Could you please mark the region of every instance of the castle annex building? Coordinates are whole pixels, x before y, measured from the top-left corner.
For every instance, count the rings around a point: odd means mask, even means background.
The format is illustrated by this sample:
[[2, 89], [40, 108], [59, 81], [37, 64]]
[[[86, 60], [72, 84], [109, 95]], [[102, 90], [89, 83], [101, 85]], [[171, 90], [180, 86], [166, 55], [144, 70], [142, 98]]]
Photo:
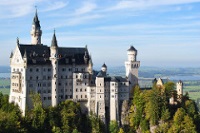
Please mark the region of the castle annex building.
[[87, 48], [88, 47], [60, 47], [57, 41], [55, 32], [54, 32], [50, 46], [44, 45], [41, 42], [42, 32], [38, 15], [36, 11], [33, 21], [31, 31], [31, 44], [22, 44], [18, 38], [15, 50], [11, 54], [10, 58], [11, 74], [11, 87], [9, 101], [19, 105], [19, 106], [25, 116], [25, 109], [30, 108], [31, 106], [31, 100], [29, 96], [32, 92], [39, 93], [42, 100], [43, 106], [55, 106], [59, 103], [68, 99], [78, 102], [80, 102], [81, 108], [84, 113], [92, 112], [98, 115], [105, 123], [106, 118], [110, 120], [116, 120], [120, 122], [122, 109], [122, 103], [127, 100], [129, 100], [130, 88], [134, 85], [138, 83], [138, 68], [140, 67], [140, 63], [137, 59], [137, 50], [132, 46], [127, 50], [128, 57], [128, 61], [125, 62], [126, 73], [124, 77], [116, 76], [112, 77], [107, 75], [107, 65], [104, 63], [100, 71], [94, 71], [93, 66], [92, 59]]

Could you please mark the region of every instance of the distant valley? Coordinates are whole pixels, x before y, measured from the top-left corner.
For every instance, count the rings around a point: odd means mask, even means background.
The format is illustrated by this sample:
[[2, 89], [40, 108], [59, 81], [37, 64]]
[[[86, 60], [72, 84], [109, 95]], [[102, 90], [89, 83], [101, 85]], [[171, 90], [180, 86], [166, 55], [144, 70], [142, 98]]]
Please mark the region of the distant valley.
[[[140, 87], [144, 88], [147, 87], [151, 87], [152, 85], [152, 80], [155, 78], [161, 78], [168, 79], [174, 82], [178, 82], [176, 81], [181, 80], [184, 82], [184, 92], [189, 92], [190, 97], [195, 100], [198, 98], [200, 98], [200, 68], [167, 68], [153, 67], [141, 66], [139, 70], [139, 83]], [[8, 66], [0, 66], [0, 87], [1, 91], [3, 88], [5, 93], [9, 93], [10, 81], [10, 67]], [[117, 76], [115, 75], [121, 76], [125, 76], [125, 68], [124, 66], [121, 66], [117, 67], [108, 67], [108, 74], [111, 76]], [[99, 70], [100, 69], [94, 68], [95, 70]]]

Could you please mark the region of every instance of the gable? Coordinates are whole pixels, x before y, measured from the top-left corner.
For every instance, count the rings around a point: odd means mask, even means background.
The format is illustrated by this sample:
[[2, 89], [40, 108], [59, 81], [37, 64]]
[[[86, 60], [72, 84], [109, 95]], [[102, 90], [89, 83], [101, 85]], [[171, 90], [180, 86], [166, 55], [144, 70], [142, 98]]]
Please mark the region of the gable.
[[11, 61], [11, 64], [20, 64], [24, 63], [21, 53], [18, 46], [17, 46], [14, 51], [13, 54]]

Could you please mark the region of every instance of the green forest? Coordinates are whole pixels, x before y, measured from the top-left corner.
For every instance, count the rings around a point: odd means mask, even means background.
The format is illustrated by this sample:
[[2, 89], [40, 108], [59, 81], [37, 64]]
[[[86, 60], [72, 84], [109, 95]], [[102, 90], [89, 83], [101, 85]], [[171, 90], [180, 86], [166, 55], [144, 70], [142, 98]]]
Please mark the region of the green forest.
[[21, 116], [21, 112], [17, 106], [11, 103], [8, 103], [8, 95], [4, 95], [0, 92], [0, 132], [8, 133], [13, 132], [25, 133], [26, 132], [32, 133], [36, 132], [69, 133], [132, 133], [148, 133], [152, 132], [161, 133], [193, 133], [200, 132], [200, 116], [197, 109], [195, 102], [189, 98], [188, 94], [183, 95], [181, 101], [177, 99], [177, 104], [171, 105], [169, 104], [169, 100], [172, 96], [176, 97], [175, 86], [173, 82], [167, 82], [164, 86], [160, 87], [154, 85], [151, 90], [141, 90], [138, 86], [134, 87], [132, 93], [133, 97], [129, 104], [129, 115], [125, 118], [126, 122], [126, 125], [122, 125], [115, 121], [111, 121], [108, 125], [105, 125], [97, 116], [93, 114], [87, 115], [82, 114], [81, 109], [79, 103], [74, 102], [70, 100], [66, 100], [55, 107], [51, 107], [43, 108], [42, 105], [41, 99], [39, 94], [32, 94], [31, 97], [33, 104], [33, 109], [27, 109], [26, 115], [25, 117]]

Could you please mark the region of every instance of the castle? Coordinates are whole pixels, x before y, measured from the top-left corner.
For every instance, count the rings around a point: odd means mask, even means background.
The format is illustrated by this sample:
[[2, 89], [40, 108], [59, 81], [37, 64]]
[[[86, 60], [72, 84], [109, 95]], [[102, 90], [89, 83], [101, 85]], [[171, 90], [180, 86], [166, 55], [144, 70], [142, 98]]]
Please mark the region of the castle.
[[[183, 83], [180, 79], [176, 84], [176, 95], [173, 94], [173, 91], [169, 100], [169, 104], [172, 105], [177, 105], [179, 101], [180, 102], [181, 102], [183, 94]], [[166, 82], [168, 82], [168, 79], [164, 79], [166, 80], [160, 78], [156, 79], [156, 77], [153, 81], [153, 83], [155, 83], [157, 87], [163, 87]]]
[[138, 70], [140, 66], [140, 62], [137, 59], [137, 50], [132, 46], [127, 50], [128, 59], [125, 63], [126, 72], [125, 77], [117, 76], [112, 77], [107, 74], [107, 65], [104, 63], [100, 71], [94, 71], [92, 59], [87, 48], [88, 47], [80, 47], [76, 48], [72, 47], [59, 47], [56, 37], [55, 30], [52, 39], [51, 46], [43, 45], [41, 42], [42, 32], [38, 16], [37, 9], [32, 23], [31, 36], [31, 44], [22, 44], [18, 38], [15, 50], [10, 54], [11, 80], [11, 87], [10, 91], [9, 102], [13, 102], [19, 106], [24, 116], [25, 114], [25, 110], [31, 107], [31, 100], [30, 95], [32, 92], [39, 93], [44, 107], [47, 106], [57, 106], [59, 103], [68, 99], [79, 102], [82, 110], [85, 114], [92, 112], [96, 114], [106, 123], [106, 118], [120, 122], [121, 118], [122, 102], [129, 100], [130, 94], [130, 89], [136, 84], [138, 84]]

